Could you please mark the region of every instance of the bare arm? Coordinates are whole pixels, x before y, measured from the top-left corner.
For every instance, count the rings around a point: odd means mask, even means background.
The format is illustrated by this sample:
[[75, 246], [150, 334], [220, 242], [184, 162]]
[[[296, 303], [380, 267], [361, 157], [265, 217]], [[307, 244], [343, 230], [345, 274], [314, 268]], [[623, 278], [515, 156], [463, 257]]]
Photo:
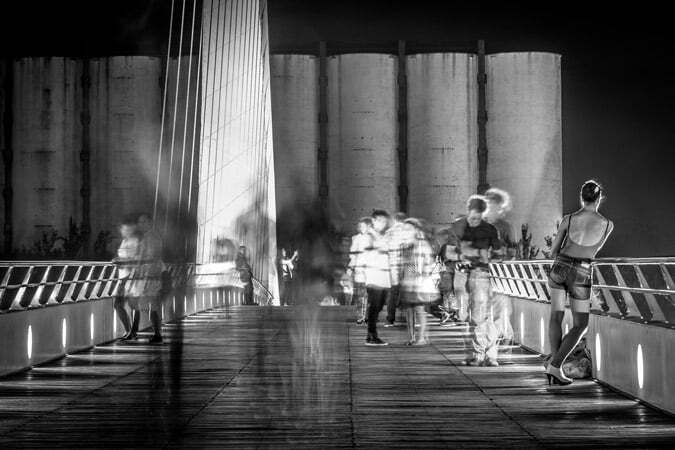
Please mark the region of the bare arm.
[[613, 222], [608, 220], [608, 227], [607, 232], [601, 244], [598, 249], [598, 252], [602, 249], [610, 235], [613, 232], [614, 226]]
[[551, 251], [551, 257], [554, 258], [558, 255], [565, 237], [568, 233], [569, 221], [569, 216], [564, 216], [560, 224], [557, 232], [552, 244]]

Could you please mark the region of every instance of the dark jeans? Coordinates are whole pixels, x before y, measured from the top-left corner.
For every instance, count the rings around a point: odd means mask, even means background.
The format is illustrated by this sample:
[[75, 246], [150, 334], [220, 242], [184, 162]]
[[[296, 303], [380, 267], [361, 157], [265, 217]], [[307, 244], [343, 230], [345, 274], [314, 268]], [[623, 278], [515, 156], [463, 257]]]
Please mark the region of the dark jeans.
[[377, 337], [377, 330], [376, 326], [379, 314], [381, 312], [386, 301], [389, 289], [383, 288], [367, 287], [368, 303], [367, 318], [368, 326], [368, 333], [369, 337]]
[[441, 307], [441, 301], [436, 301], [438, 302], [433, 302], [426, 305], [425, 304], [425, 308], [426, 312], [432, 315], [437, 318], [441, 319], [443, 315], [443, 310]]
[[388, 323], [394, 323], [396, 318], [396, 310], [400, 304], [400, 286], [396, 285], [391, 287], [389, 295], [387, 299], [387, 317], [386, 319]]
[[282, 306], [287, 305], [291, 305], [292, 287], [292, 281], [289, 279], [282, 279], [280, 290], [280, 302]]

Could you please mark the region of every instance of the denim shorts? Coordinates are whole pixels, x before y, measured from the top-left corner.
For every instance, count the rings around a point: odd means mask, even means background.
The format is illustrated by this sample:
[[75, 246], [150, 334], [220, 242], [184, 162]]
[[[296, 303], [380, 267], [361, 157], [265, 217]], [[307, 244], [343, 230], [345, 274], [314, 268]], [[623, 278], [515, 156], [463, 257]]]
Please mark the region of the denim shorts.
[[550, 270], [548, 284], [550, 288], [565, 290], [571, 298], [582, 300], [586, 300], [590, 299], [592, 280], [591, 260], [585, 260], [572, 258], [562, 254], [557, 256]]

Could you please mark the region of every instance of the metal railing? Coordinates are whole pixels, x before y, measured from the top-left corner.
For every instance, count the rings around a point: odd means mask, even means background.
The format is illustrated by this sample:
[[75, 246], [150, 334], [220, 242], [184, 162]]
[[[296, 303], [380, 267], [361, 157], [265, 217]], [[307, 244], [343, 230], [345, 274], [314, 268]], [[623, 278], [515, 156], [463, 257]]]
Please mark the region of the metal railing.
[[[37, 308], [53, 305], [74, 302], [95, 300], [112, 297], [121, 280], [118, 275], [118, 266], [110, 262], [72, 261], [0, 261], [0, 313]], [[187, 286], [197, 289], [204, 289], [226, 287], [243, 288], [236, 270], [214, 273], [200, 272], [196, 264], [167, 264], [166, 268], [171, 276], [172, 288]], [[254, 287], [254, 297], [258, 304], [271, 304], [273, 297], [261, 282], [254, 278], [252, 282]]]
[[[646, 323], [670, 326], [675, 326], [675, 258], [607, 258], [595, 260], [592, 265], [593, 272], [592, 312], [606, 314], [621, 318]], [[526, 261], [508, 261], [490, 264], [490, 269], [492, 276], [493, 289], [498, 293], [543, 302], [550, 302], [550, 290], [548, 286], [548, 276], [553, 260], [528, 260]]]

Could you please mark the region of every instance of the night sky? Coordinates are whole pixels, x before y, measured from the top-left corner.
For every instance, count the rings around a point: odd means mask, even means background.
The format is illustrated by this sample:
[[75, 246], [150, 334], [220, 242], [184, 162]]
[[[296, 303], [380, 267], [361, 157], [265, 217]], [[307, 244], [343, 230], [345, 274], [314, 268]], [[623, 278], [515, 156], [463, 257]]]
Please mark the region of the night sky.
[[[601, 256], [675, 256], [675, 208], [671, 205], [675, 189], [675, 64], [671, 64], [675, 50], [670, 13], [654, 7], [591, 6], [591, 2], [555, 4], [557, 9], [541, 2], [453, 2], [361, 0], [322, 1], [268, 0], [271, 52], [314, 51], [319, 40], [326, 40], [333, 49], [393, 49], [398, 38], [423, 48], [439, 45], [451, 48], [472, 45], [477, 39], [485, 39], [488, 53], [507, 51], [550, 51], [562, 54], [563, 110], [563, 167], [565, 212], [577, 208], [578, 186], [586, 179], [595, 177], [605, 184], [609, 196], [603, 212], [615, 222], [616, 230]], [[137, 54], [160, 55], [167, 38], [170, 0], [72, 0], [65, 2], [3, 2], [0, 8], [0, 54], [7, 56], [51, 55], [88, 56]]]

